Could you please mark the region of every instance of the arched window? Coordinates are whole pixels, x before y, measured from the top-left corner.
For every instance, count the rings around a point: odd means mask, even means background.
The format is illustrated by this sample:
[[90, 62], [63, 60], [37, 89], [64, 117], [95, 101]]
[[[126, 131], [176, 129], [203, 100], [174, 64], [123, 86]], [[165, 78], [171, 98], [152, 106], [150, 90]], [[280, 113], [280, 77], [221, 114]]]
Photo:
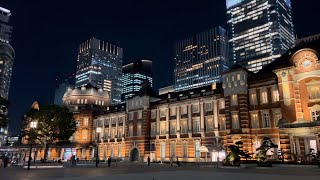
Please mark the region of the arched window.
[[273, 87], [271, 91], [272, 99], [273, 104], [274, 102], [278, 102], [279, 100], [279, 93], [278, 88], [274, 87]]

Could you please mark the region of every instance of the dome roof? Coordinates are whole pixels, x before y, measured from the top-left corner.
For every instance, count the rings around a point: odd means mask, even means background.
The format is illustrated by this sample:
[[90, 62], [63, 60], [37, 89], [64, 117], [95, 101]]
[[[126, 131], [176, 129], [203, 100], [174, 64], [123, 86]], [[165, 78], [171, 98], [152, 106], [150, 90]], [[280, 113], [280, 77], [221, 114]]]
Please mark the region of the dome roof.
[[87, 86], [83, 86], [72, 89], [73, 88], [68, 88], [66, 92], [63, 97], [64, 98], [65, 98], [73, 96], [92, 96], [105, 98], [109, 99], [109, 95], [107, 91], [103, 91], [102, 89], [99, 89], [95, 87], [90, 84], [85, 85]]

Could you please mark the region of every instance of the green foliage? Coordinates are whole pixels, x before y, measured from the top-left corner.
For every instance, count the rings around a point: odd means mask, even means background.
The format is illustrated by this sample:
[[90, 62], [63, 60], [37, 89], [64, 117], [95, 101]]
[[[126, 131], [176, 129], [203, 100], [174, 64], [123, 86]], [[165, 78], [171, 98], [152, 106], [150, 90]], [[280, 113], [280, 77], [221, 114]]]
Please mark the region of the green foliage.
[[273, 148], [277, 148], [278, 146], [279, 145], [275, 145], [269, 137], [265, 137], [262, 141], [262, 143], [260, 147], [258, 148], [257, 149], [258, 152], [256, 158], [257, 156], [257, 160], [261, 162], [265, 162], [267, 159], [267, 154], [268, 150], [272, 149]]
[[228, 147], [230, 151], [231, 152], [227, 155], [226, 160], [233, 165], [235, 165], [239, 163], [240, 163], [240, 158], [243, 157], [241, 158], [245, 158], [247, 159], [251, 157], [249, 153], [248, 155], [248, 152], [242, 149], [243, 147], [243, 142], [239, 141], [234, 144], [236, 145], [231, 145]]
[[8, 108], [9, 104], [8, 100], [0, 96], [0, 127], [6, 127], [8, 124]]
[[[73, 115], [67, 108], [54, 105], [41, 105], [39, 110], [35, 109], [30, 109], [26, 114], [23, 121], [23, 130], [22, 135], [28, 137], [32, 140], [34, 140], [38, 142], [45, 147], [47, 143], [48, 144], [55, 142], [67, 141], [73, 134], [76, 130], [76, 122], [73, 117]], [[32, 121], [37, 121], [37, 127], [34, 129], [30, 129], [29, 126]]]

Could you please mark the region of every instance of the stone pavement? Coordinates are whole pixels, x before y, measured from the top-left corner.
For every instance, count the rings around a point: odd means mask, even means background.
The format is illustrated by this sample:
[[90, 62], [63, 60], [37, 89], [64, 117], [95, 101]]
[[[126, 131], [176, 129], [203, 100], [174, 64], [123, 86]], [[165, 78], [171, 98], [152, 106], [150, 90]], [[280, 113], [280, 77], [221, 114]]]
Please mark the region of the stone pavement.
[[68, 167], [61, 169], [31, 169], [30, 171], [20, 168], [16, 168], [0, 169], [0, 180], [20, 180], [18, 179], [27, 180], [50, 179], [64, 179], [81, 180], [87, 179], [91, 180], [100, 179], [130, 180], [134, 179], [145, 180], [169, 180], [173, 179], [178, 180], [203, 180], [221, 179], [226, 180], [242, 179], [244, 178], [249, 180], [253, 179], [262, 180], [266, 179], [271, 180], [279, 179], [283, 180], [283, 178], [293, 180], [297, 179], [302, 180], [320, 178], [320, 169], [316, 168], [283, 168], [251, 169], [229, 168], [220, 168], [192, 166], [179, 167], [175, 166], [172, 167], [167, 164], [152, 164], [148, 167], [146, 164], [134, 163], [118, 163], [112, 163], [112, 167], [110, 168], [102, 166], [95, 168], [95, 166], [85, 167]]

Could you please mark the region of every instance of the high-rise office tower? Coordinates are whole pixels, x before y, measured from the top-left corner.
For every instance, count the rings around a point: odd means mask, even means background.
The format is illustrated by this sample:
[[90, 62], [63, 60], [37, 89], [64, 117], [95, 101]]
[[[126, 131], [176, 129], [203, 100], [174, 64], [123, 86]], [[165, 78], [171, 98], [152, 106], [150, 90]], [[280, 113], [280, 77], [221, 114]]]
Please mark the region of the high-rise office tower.
[[[8, 99], [11, 80], [13, 63], [15, 52], [13, 48], [10, 44], [12, 28], [9, 24], [10, 14], [11, 16], [11, 11], [7, 9], [0, 7], [0, 96], [6, 99]], [[6, 127], [0, 127], [0, 146], [1, 146], [5, 145], [7, 140], [8, 134], [8, 126]], [[0, 113], [8, 113], [2, 111]]]
[[152, 86], [153, 82], [152, 63], [152, 61], [148, 60], [139, 60], [137, 61], [123, 66], [122, 71], [122, 83], [123, 87], [122, 96], [122, 100], [124, 101], [128, 98], [132, 97], [137, 92], [141, 89], [142, 84], [146, 81]]
[[287, 50], [295, 45], [295, 37], [291, 14], [291, 0], [226, 0], [227, 13], [228, 19], [229, 48], [230, 48], [230, 64], [237, 63], [245, 67], [249, 70], [255, 72], [259, 71], [265, 65], [271, 62], [286, 52]]
[[226, 30], [219, 26], [197, 34], [196, 34], [191, 37], [187, 38], [176, 43], [174, 48], [175, 52], [175, 58], [174, 81], [174, 87], [175, 91], [181, 91], [199, 87], [208, 85], [217, 82], [221, 81], [221, 73], [227, 69], [228, 49], [228, 43]]
[[15, 54], [14, 50], [10, 44], [12, 28], [9, 24], [9, 21], [11, 13], [10, 10], [0, 7], [0, 95], [5, 98], [8, 98], [11, 79], [12, 73], [13, 62]]
[[75, 85], [76, 87], [88, 85], [89, 83], [95, 87], [100, 88], [104, 90], [109, 92], [111, 99], [111, 103], [115, 104], [121, 102], [121, 98], [122, 86], [121, 82], [122, 70], [123, 53], [123, 49], [117, 46], [95, 38], [91, 38], [91, 39], [84, 42], [85, 43], [80, 44], [77, 65], [76, 80]]

